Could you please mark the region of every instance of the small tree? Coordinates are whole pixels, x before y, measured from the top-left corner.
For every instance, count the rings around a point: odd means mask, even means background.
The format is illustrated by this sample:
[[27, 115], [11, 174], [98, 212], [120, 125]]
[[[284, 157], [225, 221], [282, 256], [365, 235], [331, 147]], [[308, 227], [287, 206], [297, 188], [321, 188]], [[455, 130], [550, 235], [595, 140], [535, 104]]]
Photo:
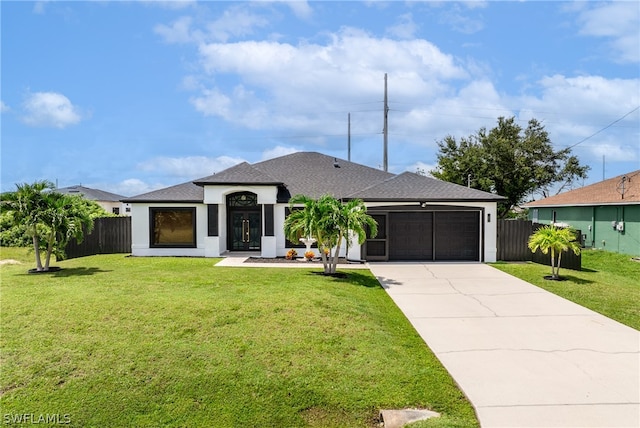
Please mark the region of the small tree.
[[[49, 271], [50, 259], [52, 253], [61, 254], [67, 242], [73, 237], [80, 241], [83, 237], [83, 225], [89, 232], [93, 226], [91, 214], [93, 210], [91, 202], [79, 197], [64, 195], [56, 191], [53, 183], [46, 181], [38, 181], [32, 184], [16, 184], [16, 191], [3, 194], [0, 206], [1, 211], [9, 217], [14, 225], [23, 227], [33, 244], [37, 271]], [[41, 248], [42, 243], [46, 243], [46, 251], [45, 264], [42, 263]]]
[[577, 256], [581, 250], [579, 243], [576, 240], [576, 231], [571, 228], [559, 228], [554, 225], [543, 226], [529, 237], [528, 246], [533, 253], [539, 249], [544, 254], [550, 253], [552, 274], [550, 279], [558, 280], [560, 278], [559, 274], [562, 252], [572, 250]]
[[[350, 233], [355, 234], [361, 244], [366, 238], [366, 226], [374, 236], [377, 232], [377, 225], [374, 219], [366, 213], [366, 208], [362, 200], [352, 200], [344, 204], [335, 198], [329, 195], [322, 196], [316, 200], [303, 195], [296, 195], [289, 200], [292, 211], [285, 221], [284, 226], [284, 232], [288, 239], [294, 242], [303, 237], [310, 237], [316, 239], [322, 259], [325, 274], [332, 274], [336, 272], [338, 258], [343, 238], [349, 238]], [[301, 209], [295, 211], [293, 206], [303, 204]]]
[[26, 234], [30, 237], [34, 248], [36, 265], [38, 272], [43, 270], [40, 254], [40, 232], [46, 222], [44, 218], [47, 207], [46, 191], [54, 190], [54, 185], [49, 181], [37, 181], [32, 184], [16, 184], [16, 191], [3, 194], [2, 202], [1, 206], [2, 212], [11, 214], [14, 224], [23, 226], [26, 230]]

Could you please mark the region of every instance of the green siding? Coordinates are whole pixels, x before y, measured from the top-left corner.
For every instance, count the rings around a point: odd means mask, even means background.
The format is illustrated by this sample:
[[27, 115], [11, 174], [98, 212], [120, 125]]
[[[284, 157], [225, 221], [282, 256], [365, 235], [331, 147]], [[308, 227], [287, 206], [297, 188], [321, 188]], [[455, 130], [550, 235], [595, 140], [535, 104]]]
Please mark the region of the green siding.
[[[637, 256], [640, 256], [640, 205], [620, 205], [616, 206], [561, 207], [538, 208], [538, 222], [542, 224], [550, 224], [553, 219], [554, 210], [556, 223], [566, 223], [582, 232], [584, 239], [585, 246]], [[624, 220], [624, 231], [620, 232], [613, 227], [612, 222], [618, 223]], [[535, 220], [534, 208], [529, 210], [529, 219]]]

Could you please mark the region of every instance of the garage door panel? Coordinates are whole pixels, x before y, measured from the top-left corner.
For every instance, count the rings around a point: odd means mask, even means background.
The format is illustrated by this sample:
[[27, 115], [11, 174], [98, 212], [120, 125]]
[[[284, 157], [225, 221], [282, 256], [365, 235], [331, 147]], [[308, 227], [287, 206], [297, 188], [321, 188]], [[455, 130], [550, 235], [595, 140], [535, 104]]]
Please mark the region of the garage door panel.
[[479, 243], [480, 238], [479, 221], [479, 212], [475, 211], [458, 211], [456, 212], [437, 212], [435, 219], [434, 235], [435, 245], [435, 260], [442, 261], [452, 260], [453, 261], [479, 261]]
[[406, 212], [404, 213], [391, 213], [389, 217], [389, 260], [431, 260], [433, 257], [433, 213], [429, 212]]

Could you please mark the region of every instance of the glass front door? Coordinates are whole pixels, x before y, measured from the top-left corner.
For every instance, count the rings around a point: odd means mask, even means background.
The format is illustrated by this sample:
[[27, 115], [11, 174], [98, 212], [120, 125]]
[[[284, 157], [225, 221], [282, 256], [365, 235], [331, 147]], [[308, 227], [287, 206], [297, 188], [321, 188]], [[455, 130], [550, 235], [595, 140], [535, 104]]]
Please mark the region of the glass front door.
[[260, 250], [261, 234], [261, 215], [260, 211], [239, 210], [237, 211], [234, 210], [231, 214], [230, 249], [233, 251], [249, 251]]

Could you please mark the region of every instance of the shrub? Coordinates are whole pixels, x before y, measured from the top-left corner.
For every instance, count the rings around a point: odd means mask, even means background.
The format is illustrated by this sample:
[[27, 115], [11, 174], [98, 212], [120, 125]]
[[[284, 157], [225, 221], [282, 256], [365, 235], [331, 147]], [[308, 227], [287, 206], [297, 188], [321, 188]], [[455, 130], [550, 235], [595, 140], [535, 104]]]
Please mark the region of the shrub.
[[291, 260], [297, 257], [297, 251], [294, 249], [290, 249], [286, 254], [285, 258], [288, 260]]

